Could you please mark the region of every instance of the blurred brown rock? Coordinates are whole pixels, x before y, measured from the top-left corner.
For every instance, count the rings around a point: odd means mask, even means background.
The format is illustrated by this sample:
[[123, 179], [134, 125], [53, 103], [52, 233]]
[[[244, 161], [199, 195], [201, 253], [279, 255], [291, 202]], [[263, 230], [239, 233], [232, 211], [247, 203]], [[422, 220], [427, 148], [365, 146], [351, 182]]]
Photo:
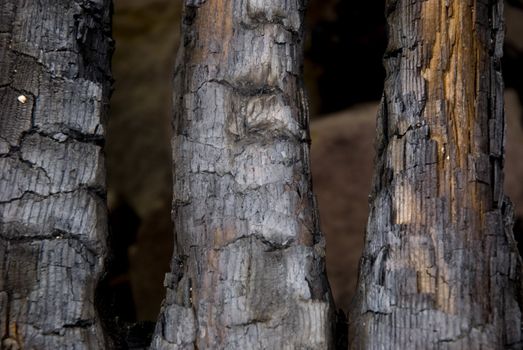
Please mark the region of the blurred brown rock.
[[358, 263], [363, 246], [364, 231], [368, 213], [368, 200], [373, 172], [375, 121], [378, 103], [370, 103], [312, 121], [311, 130], [311, 156], [313, 179], [313, 188], [319, 203], [321, 229], [326, 236], [327, 248], [327, 272], [337, 307], [347, 311], [357, 280]]

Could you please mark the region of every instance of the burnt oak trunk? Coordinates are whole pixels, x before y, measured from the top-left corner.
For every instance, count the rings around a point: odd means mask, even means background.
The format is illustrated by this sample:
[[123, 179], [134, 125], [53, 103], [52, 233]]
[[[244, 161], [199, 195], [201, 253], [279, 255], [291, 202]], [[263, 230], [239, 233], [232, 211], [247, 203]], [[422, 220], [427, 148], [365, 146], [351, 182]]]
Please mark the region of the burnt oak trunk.
[[329, 349], [333, 343], [333, 311], [324, 265], [324, 240], [319, 229], [316, 206], [311, 190], [307, 104], [302, 83], [304, 1], [209, 0], [205, 1], [184, 1], [182, 42], [176, 65], [174, 102], [175, 110], [173, 146], [174, 178], [173, 216], [176, 233], [176, 245], [170, 273], [165, 280], [167, 291], [151, 349]]
[[104, 135], [104, 118], [106, 114], [110, 87], [110, 16], [108, 0], [1, 0], [0, 5], [0, 336], [2, 349], [106, 349], [99, 318], [94, 306], [95, 288], [101, 273], [105, 256], [106, 221], [104, 160], [102, 154]]
[[503, 82], [500, 67], [503, 39], [503, 2], [499, 0], [426, 0], [388, 0], [386, 6], [389, 40], [384, 60], [387, 73], [383, 98], [377, 125], [377, 167], [371, 199], [371, 209], [360, 272], [358, 293], [350, 322], [351, 349], [521, 349], [521, 262], [512, 233], [512, 213], [510, 204], [503, 194], [503, 157], [504, 137]]

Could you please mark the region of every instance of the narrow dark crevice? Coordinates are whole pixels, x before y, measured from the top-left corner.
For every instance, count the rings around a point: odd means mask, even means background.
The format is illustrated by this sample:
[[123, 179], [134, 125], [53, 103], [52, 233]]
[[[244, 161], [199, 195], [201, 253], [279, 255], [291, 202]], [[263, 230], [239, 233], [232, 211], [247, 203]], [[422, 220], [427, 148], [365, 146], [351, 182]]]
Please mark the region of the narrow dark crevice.
[[[115, 49], [112, 61], [113, 88], [106, 134], [105, 152], [107, 156], [107, 185], [109, 218], [108, 255], [105, 264], [105, 271], [96, 293], [97, 304], [100, 316], [104, 321], [105, 332], [113, 349], [148, 349], [155, 326], [156, 320], [165, 291], [163, 285], [164, 275], [168, 270], [172, 249], [173, 231], [170, 216], [172, 193], [170, 142], [172, 75], [174, 57], [178, 40], [181, 0], [134, 1], [113, 0], [112, 19], [112, 36], [115, 43]], [[86, 10], [86, 15], [78, 20], [78, 38], [87, 49], [95, 32], [108, 29], [97, 26], [99, 20]], [[82, 73], [102, 80], [105, 75], [106, 67], [96, 67], [98, 71], [85, 69]], [[95, 50], [85, 52], [87, 58], [97, 54]]]

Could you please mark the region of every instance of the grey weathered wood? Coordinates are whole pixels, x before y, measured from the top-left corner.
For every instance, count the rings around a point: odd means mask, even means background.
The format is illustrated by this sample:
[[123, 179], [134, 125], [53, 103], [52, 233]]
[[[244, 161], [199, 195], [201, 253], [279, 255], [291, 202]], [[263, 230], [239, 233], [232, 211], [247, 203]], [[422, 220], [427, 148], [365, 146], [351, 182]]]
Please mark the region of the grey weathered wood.
[[101, 274], [105, 255], [106, 221], [104, 161], [101, 148], [104, 137], [104, 118], [106, 114], [110, 89], [110, 4], [108, 0], [1, 0], [0, 5], [0, 334], [2, 349], [106, 349], [100, 322], [94, 304], [96, 285]]
[[185, 1], [183, 23], [182, 46], [179, 52], [175, 78], [174, 165], [174, 188], [173, 215], [176, 233], [176, 246], [170, 273], [166, 278], [167, 293], [152, 344], [152, 349], [328, 349], [333, 345], [333, 310], [324, 268], [324, 240], [319, 229], [314, 198], [311, 191], [307, 106], [301, 79], [304, 1], [300, 0], [285, 1], [231, 0]]
[[364, 253], [362, 258], [358, 294], [350, 321], [349, 338], [353, 349], [494, 349], [522, 347], [521, 318], [521, 262], [511, 230], [511, 207], [502, 192], [504, 138], [503, 85], [500, 67], [503, 39], [503, 2], [499, 0], [482, 1], [442, 0], [388, 0], [386, 9], [390, 39], [384, 61], [387, 75], [381, 110], [378, 116], [377, 165]]

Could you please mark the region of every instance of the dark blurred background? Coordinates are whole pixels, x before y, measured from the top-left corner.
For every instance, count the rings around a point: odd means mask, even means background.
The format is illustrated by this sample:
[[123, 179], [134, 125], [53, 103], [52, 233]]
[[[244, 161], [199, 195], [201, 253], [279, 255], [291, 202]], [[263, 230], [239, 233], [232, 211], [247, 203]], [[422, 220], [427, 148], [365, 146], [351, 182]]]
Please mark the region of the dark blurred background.
[[[173, 242], [173, 229], [170, 219], [171, 191], [170, 129], [172, 72], [179, 39], [181, 0], [114, 0], [113, 35], [117, 43], [113, 60], [114, 88], [107, 138], [108, 179], [112, 252], [106, 284], [109, 291], [110, 312], [122, 322], [155, 321], [164, 292], [163, 283], [164, 274], [168, 271]], [[356, 282], [357, 266], [362, 246], [368, 206], [367, 201], [372, 173], [374, 127], [378, 101], [382, 92], [384, 73], [381, 63], [386, 41], [383, 0], [370, 0], [358, 2], [335, 0], [310, 0], [307, 18], [305, 77], [312, 110], [312, 161], [314, 188], [319, 201], [322, 228], [327, 238], [327, 263], [328, 275], [338, 307], [347, 311]], [[521, 104], [523, 93], [523, 12], [517, 0], [506, 5], [507, 35], [504, 64], [508, 128], [506, 174], [506, 191], [515, 203], [517, 216], [523, 218], [523, 163], [519, 153], [523, 148], [523, 122]], [[519, 236], [523, 230], [522, 219], [517, 222]]]

